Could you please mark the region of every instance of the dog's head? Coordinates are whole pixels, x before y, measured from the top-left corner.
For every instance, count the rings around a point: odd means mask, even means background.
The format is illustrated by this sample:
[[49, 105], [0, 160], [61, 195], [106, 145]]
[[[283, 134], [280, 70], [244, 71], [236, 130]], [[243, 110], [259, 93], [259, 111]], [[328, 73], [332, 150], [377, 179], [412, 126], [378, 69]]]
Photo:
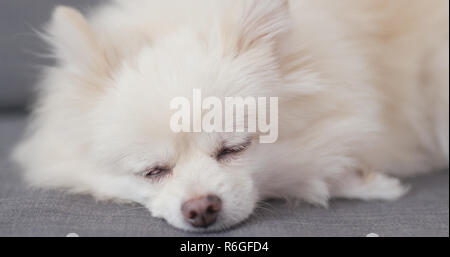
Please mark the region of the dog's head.
[[[119, 51], [95, 30], [81, 14], [72, 9], [61, 7], [56, 10], [50, 31], [56, 54], [65, 67], [89, 87], [90, 111], [86, 114], [86, 124], [78, 124], [87, 127], [90, 134], [83, 140], [90, 142], [86, 154], [96, 163], [98, 178], [92, 179], [96, 193], [138, 202], [146, 206], [154, 216], [163, 218], [176, 227], [189, 230], [221, 229], [242, 221], [251, 214], [259, 197], [258, 185], [255, 179], [261, 167], [257, 160], [268, 157], [256, 154], [258, 150], [257, 134], [251, 132], [211, 133], [206, 132], [190, 133], [176, 133], [170, 127], [170, 121], [174, 111], [170, 109], [170, 102], [174, 97], [183, 96], [190, 99], [194, 88], [201, 90], [203, 96], [214, 96], [221, 99], [226, 96], [269, 96], [270, 88], [279, 81], [280, 75], [274, 46], [278, 38], [288, 27], [287, 4], [283, 1], [235, 1], [231, 4], [206, 26], [193, 21], [165, 34], [159, 38], [150, 38], [147, 44], [141, 44], [137, 50], [125, 58], [113, 54]], [[192, 123], [196, 122], [195, 117], [191, 117]]]

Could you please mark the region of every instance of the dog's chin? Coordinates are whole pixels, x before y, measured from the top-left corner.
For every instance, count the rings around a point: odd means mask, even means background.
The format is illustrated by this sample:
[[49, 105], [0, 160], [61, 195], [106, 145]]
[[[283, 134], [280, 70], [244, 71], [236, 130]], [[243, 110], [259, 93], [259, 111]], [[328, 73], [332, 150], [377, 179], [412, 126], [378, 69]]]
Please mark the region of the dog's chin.
[[173, 220], [163, 219], [172, 226], [177, 229], [184, 231], [196, 233], [210, 233], [219, 232], [231, 229], [241, 225], [243, 223], [250, 217], [251, 213], [251, 211], [249, 214], [240, 219], [235, 219], [231, 220], [224, 217], [219, 216], [215, 223], [214, 224], [207, 227], [196, 227], [184, 221], [177, 220], [175, 221]]
[[243, 223], [247, 219], [243, 219], [242, 221], [231, 223], [222, 223], [219, 221], [213, 225], [206, 227], [195, 227], [187, 223], [186, 223], [182, 226], [175, 225], [170, 223], [168, 223], [177, 229], [178, 229], [189, 232], [198, 233], [208, 233], [221, 232], [238, 226]]

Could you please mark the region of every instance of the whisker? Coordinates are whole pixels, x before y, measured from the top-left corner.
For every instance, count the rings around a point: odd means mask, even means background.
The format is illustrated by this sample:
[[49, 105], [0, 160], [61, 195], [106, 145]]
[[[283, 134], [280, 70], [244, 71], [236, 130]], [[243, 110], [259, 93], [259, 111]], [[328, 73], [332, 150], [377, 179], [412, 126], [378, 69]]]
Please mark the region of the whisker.
[[117, 211], [109, 215], [107, 215], [111, 217], [122, 213], [125, 212], [136, 210], [143, 209], [147, 209], [146, 207], [142, 206], [138, 207], [137, 207], [125, 209]]

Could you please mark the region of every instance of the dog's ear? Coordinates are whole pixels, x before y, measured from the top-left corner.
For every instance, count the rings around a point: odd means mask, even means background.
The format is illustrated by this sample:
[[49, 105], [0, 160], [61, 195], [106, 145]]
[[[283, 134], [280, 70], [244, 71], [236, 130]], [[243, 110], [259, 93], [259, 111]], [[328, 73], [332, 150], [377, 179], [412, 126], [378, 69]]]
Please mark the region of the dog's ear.
[[290, 17], [288, 0], [237, 0], [236, 4], [233, 7], [232, 15], [225, 23], [225, 34], [235, 42], [229, 42], [233, 44], [234, 51], [238, 54], [261, 44], [273, 43], [278, 37], [280, 35], [290, 29], [291, 21]]
[[93, 72], [105, 71], [105, 55], [103, 54], [98, 42], [96, 35], [87, 21], [82, 14], [73, 8], [63, 6], [59, 6], [54, 10], [52, 20], [48, 29], [49, 39], [50, 42], [54, 48], [54, 53], [61, 62], [72, 66], [79, 70], [83, 70]]

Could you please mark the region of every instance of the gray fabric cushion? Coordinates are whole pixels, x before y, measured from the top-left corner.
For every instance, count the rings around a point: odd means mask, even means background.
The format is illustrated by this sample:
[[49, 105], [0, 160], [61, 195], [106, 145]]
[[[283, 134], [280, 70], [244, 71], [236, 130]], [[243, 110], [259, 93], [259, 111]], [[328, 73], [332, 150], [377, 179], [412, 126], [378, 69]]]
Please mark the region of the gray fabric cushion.
[[[372, 232], [382, 236], [449, 236], [449, 171], [443, 171], [407, 181], [413, 186], [409, 194], [396, 202], [368, 202], [341, 200], [333, 200], [328, 209], [321, 208], [299, 203], [287, 203], [280, 201], [273, 201], [262, 205], [249, 220], [234, 228], [220, 233], [207, 234], [207, 236], [364, 236]], [[17, 168], [7, 160], [11, 147], [18, 138], [24, 126], [24, 118], [16, 116], [0, 116], [0, 236], [65, 236], [70, 233], [76, 233], [81, 236], [206, 236], [201, 234], [193, 234], [177, 230], [159, 219], [152, 218], [148, 211], [137, 205], [122, 205], [94, 201], [91, 197], [67, 195], [57, 191], [29, 190], [22, 184]]]
[[51, 13], [55, 5], [70, 5], [79, 8], [86, 9], [99, 3], [101, 0], [41, 0], [37, 1], [29, 0], [0, 0], [0, 76], [1, 80], [0, 87], [0, 108], [22, 108], [29, 100], [33, 90], [33, 86], [38, 76], [39, 66], [50, 63], [49, 59], [42, 58], [43, 52], [49, 52], [43, 50], [47, 48], [33, 31], [37, 29], [40, 30], [45, 22], [50, 20]]

